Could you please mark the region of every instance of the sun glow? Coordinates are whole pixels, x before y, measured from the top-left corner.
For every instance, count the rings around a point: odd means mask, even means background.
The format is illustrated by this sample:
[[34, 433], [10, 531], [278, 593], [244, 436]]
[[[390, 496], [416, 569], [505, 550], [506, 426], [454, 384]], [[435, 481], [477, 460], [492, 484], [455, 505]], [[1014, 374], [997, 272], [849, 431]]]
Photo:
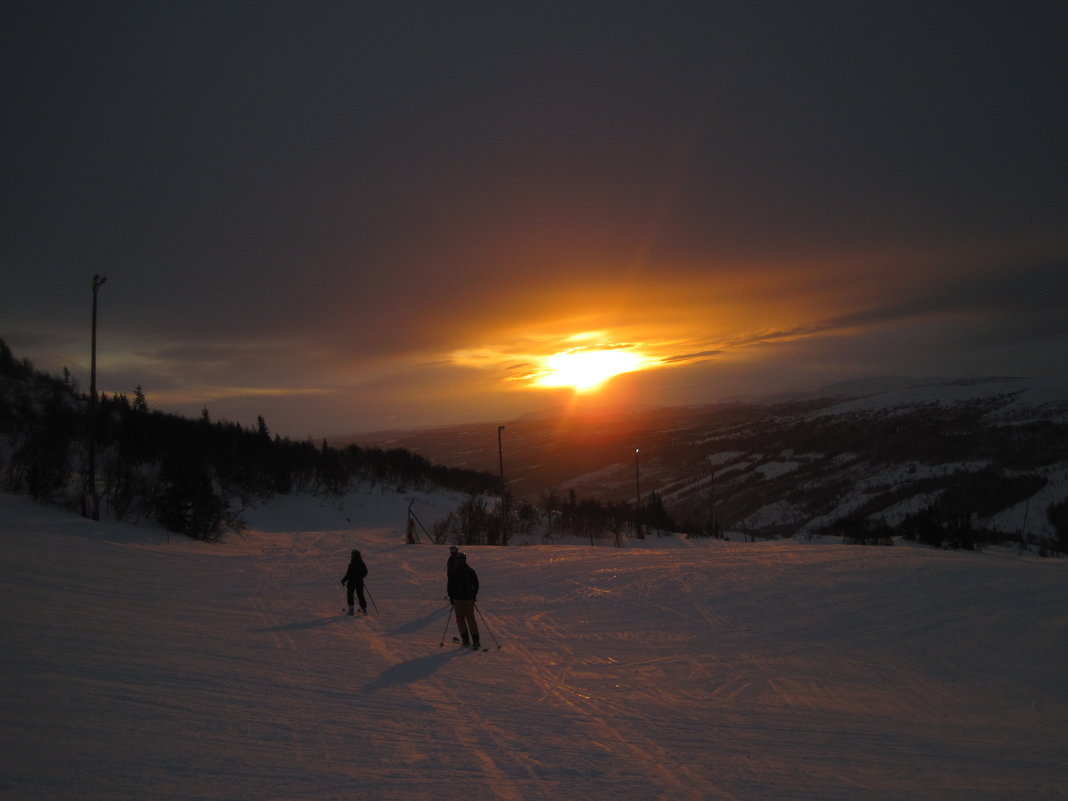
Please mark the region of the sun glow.
[[617, 375], [642, 369], [645, 360], [639, 355], [630, 351], [619, 349], [575, 349], [556, 353], [545, 360], [546, 371], [535, 380], [535, 385], [543, 387], [571, 387], [580, 393], [595, 389], [609, 379]]

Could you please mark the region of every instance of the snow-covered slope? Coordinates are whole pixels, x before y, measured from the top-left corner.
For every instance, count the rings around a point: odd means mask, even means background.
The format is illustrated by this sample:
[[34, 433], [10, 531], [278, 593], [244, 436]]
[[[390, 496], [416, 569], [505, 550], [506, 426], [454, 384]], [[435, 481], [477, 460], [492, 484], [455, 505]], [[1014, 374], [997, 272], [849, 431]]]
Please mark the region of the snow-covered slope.
[[[708, 531], [714, 523], [737, 539], [745, 532], [763, 537], [801, 536], [830, 531], [854, 536], [884, 526], [910, 536], [902, 527], [906, 515], [929, 511], [941, 521], [967, 519], [985, 542], [1010, 540], [1040, 551], [1059, 536], [1046, 510], [1068, 499], [1068, 376], [1034, 378], [994, 378], [962, 380], [900, 378], [854, 381], [737, 404], [623, 411], [598, 416], [564, 415], [549, 419], [531, 418], [508, 422], [502, 460], [511, 493], [541, 505], [552, 492], [562, 499], [573, 489], [578, 497], [631, 504], [639, 488], [647, 495], [655, 491], [675, 522]], [[441, 464], [497, 472], [501, 456], [495, 423], [358, 438], [354, 440], [409, 449]]]
[[[290, 498], [256, 514], [250, 535], [213, 546], [170, 537], [160, 530], [87, 521], [0, 494], [0, 798], [25, 801], [397, 799], [547, 800], [866, 799], [1068, 799], [1064, 736], [1068, 728], [1068, 578], [1066, 562], [920, 549], [710, 541], [667, 548], [550, 546], [468, 549], [481, 579], [485, 653], [456, 649], [444, 599], [444, 547], [402, 544], [407, 496], [375, 493], [332, 504]], [[343, 617], [340, 579], [352, 547], [361, 548], [369, 566], [368, 587], [380, 613], [365, 619]], [[419, 496], [415, 509], [427, 525], [448, 506], [444, 496]]]

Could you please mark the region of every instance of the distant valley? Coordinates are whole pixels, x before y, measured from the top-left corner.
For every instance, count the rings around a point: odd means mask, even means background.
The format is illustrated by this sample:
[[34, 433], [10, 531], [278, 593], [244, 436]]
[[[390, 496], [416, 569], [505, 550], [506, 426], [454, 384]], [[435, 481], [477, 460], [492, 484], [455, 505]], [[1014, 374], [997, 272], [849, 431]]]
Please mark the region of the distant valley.
[[408, 449], [439, 464], [498, 473], [502, 455], [506, 482], [514, 496], [539, 503], [572, 490], [579, 496], [606, 501], [628, 501], [655, 491], [674, 518], [702, 531], [769, 537], [839, 534], [848, 538], [936, 518], [941, 526], [980, 527], [1039, 542], [1057, 535], [1047, 509], [1068, 499], [1068, 381], [1005, 377], [964, 381], [890, 378], [845, 383], [776, 397], [694, 407], [643, 409], [582, 416], [535, 415], [505, 422], [499, 454], [496, 423], [355, 435], [333, 443]]

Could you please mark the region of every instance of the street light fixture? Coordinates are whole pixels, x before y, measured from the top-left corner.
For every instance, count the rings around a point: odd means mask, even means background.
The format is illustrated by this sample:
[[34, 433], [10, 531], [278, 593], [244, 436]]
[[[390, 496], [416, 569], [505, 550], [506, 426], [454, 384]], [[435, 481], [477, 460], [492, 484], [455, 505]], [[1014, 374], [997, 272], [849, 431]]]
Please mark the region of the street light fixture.
[[97, 495], [95, 470], [96, 456], [96, 415], [97, 401], [96, 378], [97, 322], [97, 298], [99, 289], [107, 280], [106, 276], [94, 274], [92, 281], [92, 319], [91, 352], [90, 402], [89, 425], [89, 453], [88, 498], [82, 513], [94, 520], [99, 520], [99, 499]]

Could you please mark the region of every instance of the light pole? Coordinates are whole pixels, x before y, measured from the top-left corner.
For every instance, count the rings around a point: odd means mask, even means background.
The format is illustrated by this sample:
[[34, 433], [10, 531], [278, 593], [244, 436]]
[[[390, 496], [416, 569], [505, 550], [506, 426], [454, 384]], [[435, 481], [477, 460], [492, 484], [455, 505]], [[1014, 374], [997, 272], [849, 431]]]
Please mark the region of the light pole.
[[92, 280], [92, 319], [91, 352], [90, 401], [89, 426], [89, 473], [88, 478], [89, 490], [87, 516], [94, 520], [99, 520], [99, 503], [96, 491], [95, 463], [96, 459], [96, 413], [97, 401], [96, 378], [97, 314], [97, 298], [99, 289], [108, 279], [95, 273]]
[[497, 426], [499, 466], [501, 485], [501, 504], [500, 513], [501, 517], [500, 540], [499, 544], [504, 545], [506, 542], [506, 500], [507, 490], [505, 484], [503, 462], [502, 432], [507, 427], [504, 425]]
[[711, 537], [717, 537], [716, 528], [715, 497], [715, 469], [713, 468], [711, 473], [710, 482], [710, 507], [711, 529]]
[[636, 492], [636, 525], [637, 537], [644, 540], [644, 537], [641, 520], [641, 503], [640, 480], [639, 461], [640, 449], [635, 448], [635, 470]]
[[504, 480], [503, 458], [502, 439], [502, 433], [506, 426], [500, 424], [497, 428], [498, 441], [499, 463], [500, 478], [503, 488]]

